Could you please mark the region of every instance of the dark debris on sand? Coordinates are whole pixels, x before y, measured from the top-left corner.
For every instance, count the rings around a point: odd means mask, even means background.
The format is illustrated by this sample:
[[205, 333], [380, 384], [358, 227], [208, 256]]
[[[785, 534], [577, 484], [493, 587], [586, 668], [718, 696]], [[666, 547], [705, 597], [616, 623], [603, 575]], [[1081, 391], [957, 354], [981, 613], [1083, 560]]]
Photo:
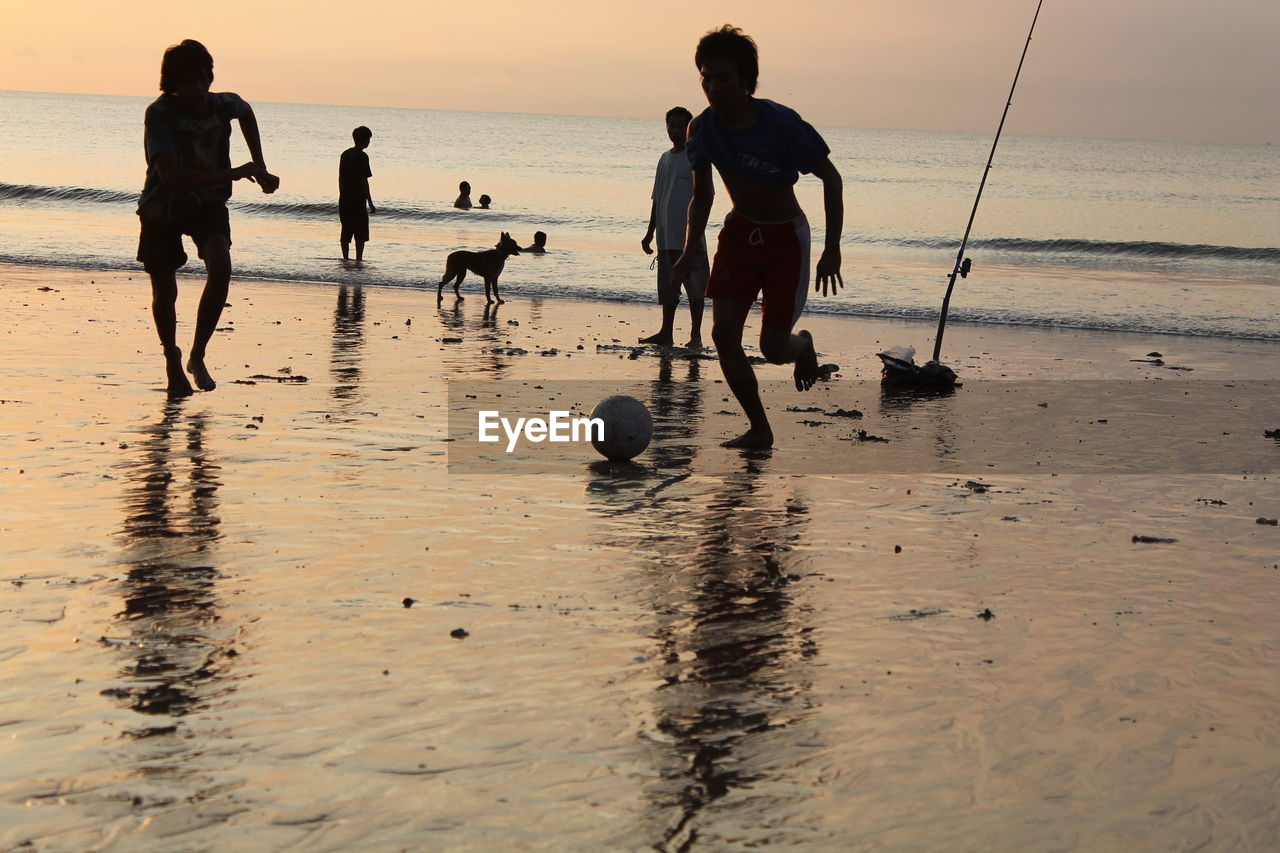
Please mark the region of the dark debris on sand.
[[849, 441], [883, 443], [888, 443], [891, 439], [868, 433], [866, 429], [859, 430], [852, 436], [845, 438], [841, 438], [838, 440]]
[[913, 608], [904, 613], [891, 615], [887, 618], [893, 621], [912, 621], [939, 615], [946, 613], [946, 610], [938, 607], [926, 607], [917, 609]]
[[262, 374], [256, 374], [249, 377], [250, 380], [259, 381], [274, 381], [278, 383], [291, 383], [300, 384], [309, 382], [308, 377], [300, 375], [273, 376]]

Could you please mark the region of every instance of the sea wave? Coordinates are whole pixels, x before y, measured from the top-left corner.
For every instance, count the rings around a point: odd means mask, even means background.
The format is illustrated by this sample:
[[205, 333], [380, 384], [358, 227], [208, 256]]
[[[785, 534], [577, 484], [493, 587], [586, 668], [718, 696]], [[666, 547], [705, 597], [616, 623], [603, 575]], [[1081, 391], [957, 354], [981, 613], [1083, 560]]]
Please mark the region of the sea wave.
[[[1150, 241], [1107, 241], [1076, 238], [1034, 239], [1011, 237], [992, 237], [969, 241], [968, 248], [1031, 254], [1125, 258], [1153, 260], [1217, 260], [1251, 262], [1280, 263], [1280, 248], [1264, 247], [1242, 247]], [[902, 247], [938, 250], [957, 248], [954, 239], [934, 238], [868, 236], [865, 241]]]
[[[376, 215], [379, 220], [412, 223], [451, 222], [461, 215], [483, 215], [499, 225], [534, 224], [538, 227], [577, 227], [593, 231], [614, 229], [631, 230], [635, 225], [634, 220], [621, 221], [600, 216], [578, 217], [517, 211], [475, 210], [467, 214], [451, 208], [434, 208], [403, 203], [378, 205]], [[80, 187], [27, 185], [0, 183], [0, 202], [81, 205], [110, 205], [136, 208], [139, 192]], [[258, 201], [246, 202], [233, 199], [227, 205], [235, 214], [290, 220], [336, 220], [338, 216], [337, 201]]]
[[[1071, 257], [1156, 262], [1169, 262], [1197, 260], [1248, 263], [1280, 264], [1280, 247], [1245, 247], [1153, 241], [1113, 241], [1078, 238], [1037, 239], [1007, 236], [972, 239], [968, 249], [1062, 258]], [[0, 201], [87, 204], [136, 205], [138, 193], [98, 188], [21, 185], [0, 183]], [[597, 215], [570, 216], [526, 211], [473, 211], [471, 215], [481, 213], [500, 225], [534, 224], [538, 227], [573, 228], [595, 232], [628, 233], [635, 228], [635, 220], [622, 221]], [[228, 207], [240, 214], [294, 220], [331, 220], [337, 217], [337, 201], [231, 201]], [[953, 237], [902, 235], [846, 232], [846, 243], [882, 245], [900, 248], [951, 251], [958, 245]], [[380, 220], [428, 223], [453, 221], [460, 213], [452, 208], [435, 208], [403, 203], [379, 206], [377, 215]]]
[[115, 190], [75, 187], [20, 185], [0, 183], [0, 201], [38, 201], [86, 203], [125, 204], [136, 205], [140, 193]]

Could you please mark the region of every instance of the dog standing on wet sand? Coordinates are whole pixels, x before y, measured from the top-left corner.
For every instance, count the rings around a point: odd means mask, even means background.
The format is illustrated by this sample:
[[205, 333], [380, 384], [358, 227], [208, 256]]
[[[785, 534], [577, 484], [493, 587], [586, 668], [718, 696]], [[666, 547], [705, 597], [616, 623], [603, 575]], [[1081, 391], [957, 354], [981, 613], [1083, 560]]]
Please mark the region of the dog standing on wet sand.
[[[498, 278], [503, 270], [506, 258], [520, 253], [521, 249], [507, 232], [502, 232], [500, 238], [494, 249], [478, 252], [462, 250], [453, 252], [447, 256], [445, 273], [438, 287], [437, 296], [438, 305], [442, 300], [442, 290], [445, 285], [452, 282], [456, 297], [460, 299], [459, 287], [469, 270], [484, 279], [486, 302], [491, 304], [495, 299], [500, 305], [505, 301], [500, 298], [498, 291]], [[493, 298], [489, 298], [491, 286]]]

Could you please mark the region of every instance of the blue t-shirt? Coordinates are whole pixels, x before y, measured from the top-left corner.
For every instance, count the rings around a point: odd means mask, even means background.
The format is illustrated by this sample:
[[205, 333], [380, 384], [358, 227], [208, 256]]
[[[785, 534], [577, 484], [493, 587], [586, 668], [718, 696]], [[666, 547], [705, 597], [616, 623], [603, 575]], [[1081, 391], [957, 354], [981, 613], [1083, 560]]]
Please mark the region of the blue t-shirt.
[[709, 163], [723, 171], [744, 176], [765, 183], [782, 186], [794, 186], [800, 173], [811, 173], [826, 161], [830, 150], [818, 132], [790, 108], [766, 99], [753, 99], [758, 111], [757, 121], [742, 133], [725, 130], [710, 107], [693, 119], [686, 149], [691, 167], [697, 169]]
[[188, 116], [174, 109], [169, 96], [163, 95], [147, 107], [145, 118], [144, 146], [147, 165], [147, 173], [137, 212], [148, 219], [169, 220], [200, 206], [224, 204], [232, 195], [232, 181], [180, 190], [166, 190], [161, 183], [154, 159], [163, 152], [175, 152], [180, 167], [213, 170], [230, 168], [230, 144], [231, 122], [243, 116], [248, 110], [248, 104], [234, 93], [208, 93], [212, 108], [206, 116]]

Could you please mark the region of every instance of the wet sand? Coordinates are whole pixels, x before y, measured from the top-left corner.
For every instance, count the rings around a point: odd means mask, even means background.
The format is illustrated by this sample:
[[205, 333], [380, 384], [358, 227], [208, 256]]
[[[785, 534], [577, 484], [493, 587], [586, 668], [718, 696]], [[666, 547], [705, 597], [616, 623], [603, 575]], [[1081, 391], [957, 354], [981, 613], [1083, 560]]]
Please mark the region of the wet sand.
[[[932, 329], [917, 324], [818, 317], [808, 324], [835, 376], [806, 395], [785, 392], [786, 368], [760, 368], [780, 445], [773, 453], [737, 454], [716, 445], [743, 427], [713, 360], [630, 347], [654, 328], [657, 308], [519, 297], [515, 279], [496, 314], [473, 292], [462, 304], [396, 289], [237, 282], [208, 359], [218, 390], [168, 402], [142, 275], [0, 268], [6, 329], [0, 336], [0, 494], [0, 850], [727, 850], [769, 845], [832, 850], [1262, 850], [1280, 847], [1280, 681], [1275, 677], [1280, 541], [1278, 484], [1280, 411], [1261, 394], [1280, 373], [1274, 344], [987, 327], [949, 328], [947, 358], [967, 384], [950, 397], [899, 397], [879, 390], [876, 349], [907, 342], [923, 349]], [[460, 457], [449, 402], [493, 391], [495, 381], [590, 405], [592, 389], [641, 387], [658, 420], [656, 443], [629, 467], [561, 447], [552, 470], [532, 474], [501, 454]], [[1053, 424], [1090, 449], [1071, 458], [1018, 456], [1062, 407], [1045, 395], [1069, 380], [1102, 381]], [[1172, 420], [1128, 391], [1156, 384], [1198, 394], [1211, 386], [1240, 392]], [[199, 281], [183, 281], [178, 315], [188, 338]], [[999, 405], [997, 380], [1029, 393]], [[907, 456], [911, 473], [882, 473]]]

